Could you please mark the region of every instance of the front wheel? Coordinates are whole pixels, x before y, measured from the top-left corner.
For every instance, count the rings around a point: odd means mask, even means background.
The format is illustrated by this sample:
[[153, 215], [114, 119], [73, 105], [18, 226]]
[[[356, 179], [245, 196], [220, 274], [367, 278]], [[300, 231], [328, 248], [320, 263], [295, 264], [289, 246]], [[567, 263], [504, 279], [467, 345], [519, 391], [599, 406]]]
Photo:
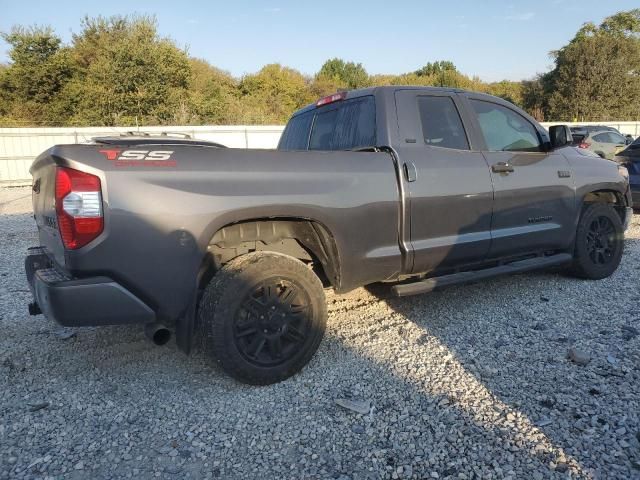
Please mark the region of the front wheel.
[[584, 207], [577, 229], [574, 258], [570, 273], [578, 277], [588, 279], [601, 279], [610, 276], [618, 267], [623, 253], [624, 231], [620, 217], [614, 208], [610, 204], [594, 203]]
[[318, 348], [324, 334], [327, 314], [323, 287], [315, 273], [299, 260], [283, 254], [268, 252], [255, 252], [237, 258], [228, 263], [215, 275], [206, 289], [200, 304], [199, 319], [204, 331], [205, 349], [222, 367], [226, 373], [245, 383], [263, 385], [279, 382], [293, 375], [306, 365]]

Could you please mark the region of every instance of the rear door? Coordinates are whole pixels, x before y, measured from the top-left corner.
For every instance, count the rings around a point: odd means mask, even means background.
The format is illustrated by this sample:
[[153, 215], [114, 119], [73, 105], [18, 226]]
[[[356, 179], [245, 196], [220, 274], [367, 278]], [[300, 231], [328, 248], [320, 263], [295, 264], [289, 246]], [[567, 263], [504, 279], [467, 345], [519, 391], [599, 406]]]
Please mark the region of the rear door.
[[576, 212], [575, 197], [572, 174], [568, 161], [559, 151], [545, 153], [540, 133], [534, 124], [514, 108], [469, 94], [465, 96], [470, 112], [484, 141], [483, 154], [489, 164], [494, 190], [494, 200], [491, 227], [491, 245], [489, 256], [493, 258], [529, 252], [562, 249], [569, 247], [574, 235]]
[[412, 272], [418, 273], [456, 266], [484, 259], [489, 250], [493, 190], [487, 162], [481, 152], [473, 151], [473, 139], [461, 114], [459, 100], [454, 93], [414, 90], [398, 90], [395, 94], [399, 133], [398, 153], [401, 164], [405, 195], [408, 199], [410, 216], [410, 239], [414, 254]]
[[590, 139], [591, 141], [590, 150], [604, 158], [612, 158], [614, 147], [609, 135], [609, 132], [601, 132], [594, 135], [591, 135]]
[[626, 138], [619, 134], [615, 132], [609, 132], [609, 139], [613, 146], [613, 154], [608, 158], [612, 159], [618, 153], [625, 149], [626, 145]]

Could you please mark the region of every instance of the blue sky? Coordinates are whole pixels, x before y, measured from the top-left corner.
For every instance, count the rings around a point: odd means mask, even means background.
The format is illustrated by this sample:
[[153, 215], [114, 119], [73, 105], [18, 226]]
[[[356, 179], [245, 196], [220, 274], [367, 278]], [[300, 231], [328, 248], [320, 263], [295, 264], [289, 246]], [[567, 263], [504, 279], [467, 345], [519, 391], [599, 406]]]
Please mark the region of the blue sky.
[[[86, 13], [90, 16], [137, 13], [156, 15], [162, 35], [171, 37], [179, 46], [186, 47], [191, 55], [202, 58], [236, 76], [257, 71], [265, 64], [279, 62], [308, 74], [316, 72], [325, 60], [336, 56], [363, 64], [370, 73], [400, 73], [415, 70], [430, 60], [452, 60], [462, 72], [490, 81], [504, 79], [519, 80], [547, 70], [551, 64], [548, 52], [564, 45], [585, 21], [599, 22], [606, 16], [638, 6], [638, 0], [558, 0], [518, 1], [480, 0], [442, 1], [422, 0], [370, 1], [326, 0], [312, 2], [283, 0], [187, 1], [110, 0], [100, 2], [73, 0], [0, 0], [0, 31], [7, 31], [13, 25], [50, 24], [67, 42], [80, 28], [80, 20]], [[7, 45], [0, 40], [0, 62], [7, 62]]]

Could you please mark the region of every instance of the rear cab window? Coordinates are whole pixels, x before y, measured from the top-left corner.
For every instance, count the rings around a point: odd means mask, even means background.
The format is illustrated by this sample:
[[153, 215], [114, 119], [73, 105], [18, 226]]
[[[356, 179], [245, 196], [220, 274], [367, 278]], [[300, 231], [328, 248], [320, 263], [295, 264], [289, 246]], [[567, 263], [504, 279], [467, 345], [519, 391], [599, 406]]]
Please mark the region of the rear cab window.
[[376, 114], [374, 96], [368, 95], [335, 102], [294, 116], [288, 123], [278, 146], [278, 150], [349, 150], [376, 146]]
[[281, 150], [306, 150], [308, 146], [309, 136], [315, 113], [313, 110], [296, 115], [289, 120], [280, 140], [278, 147]]

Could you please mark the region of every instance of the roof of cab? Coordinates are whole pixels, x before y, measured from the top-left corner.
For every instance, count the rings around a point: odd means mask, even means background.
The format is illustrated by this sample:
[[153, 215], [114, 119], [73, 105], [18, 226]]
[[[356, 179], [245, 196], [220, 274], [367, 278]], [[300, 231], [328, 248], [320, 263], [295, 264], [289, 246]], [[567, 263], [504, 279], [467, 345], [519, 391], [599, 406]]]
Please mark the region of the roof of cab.
[[[478, 92], [474, 92], [458, 88], [452, 87], [415, 86], [403, 85], [394, 85], [390, 86], [381, 86], [350, 90], [345, 91], [346, 95], [345, 100], [369, 95], [374, 95], [387, 92], [394, 92], [400, 90], [418, 90], [428, 92], [444, 92], [467, 93], [476, 93], [480, 95], [485, 95]], [[315, 102], [295, 111], [292, 115], [292, 117], [320, 107], [317, 107]]]

